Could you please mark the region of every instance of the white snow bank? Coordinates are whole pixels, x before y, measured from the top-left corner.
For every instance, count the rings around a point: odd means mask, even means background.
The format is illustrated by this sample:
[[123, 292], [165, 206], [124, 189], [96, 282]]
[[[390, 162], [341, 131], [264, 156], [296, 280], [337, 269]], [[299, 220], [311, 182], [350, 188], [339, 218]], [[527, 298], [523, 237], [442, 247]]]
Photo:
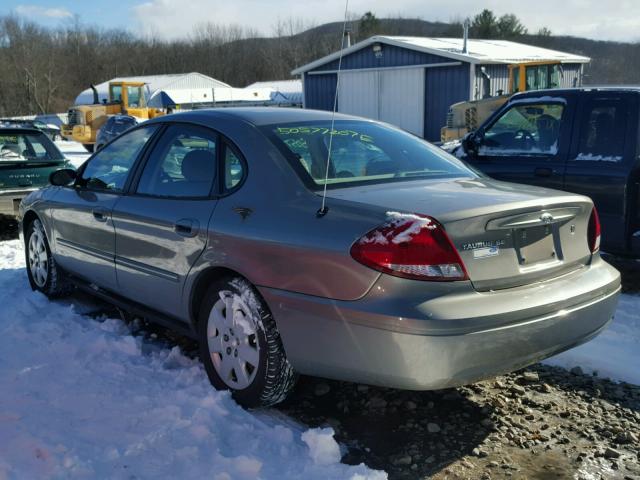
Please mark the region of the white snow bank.
[[210, 385], [200, 363], [181, 354], [178, 348], [169, 349], [161, 344], [132, 336], [124, 322], [107, 318], [101, 322], [80, 314], [67, 301], [50, 302], [43, 295], [31, 292], [25, 274], [23, 251], [18, 241], [0, 242], [0, 429], [0, 478], [208, 478], [220, 480], [241, 479], [386, 479], [385, 473], [370, 470], [365, 465], [349, 466], [340, 463], [339, 448], [330, 430], [306, 431], [288, 418], [269, 411], [250, 413], [240, 408], [227, 393], [215, 391]]
[[333, 438], [334, 432], [332, 428], [319, 428], [308, 430], [301, 435], [302, 440], [309, 446], [310, 455], [316, 465], [330, 465], [340, 461], [342, 455], [340, 451], [339, 446]]
[[76, 168], [80, 166], [91, 154], [79, 143], [71, 141], [66, 141], [63, 140], [59, 141], [54, 142], [58, 148], [63, 154], [68, 161]]
[[542, 363], [569, 368], [579, 366], [589, 372], [597, 371], [600, 377], [608, 377], [614, 380], [636, 384], [640, 384], [640, 295], [622, 294], [614, 319], [607, 329], [592, 341], [548, 359]]

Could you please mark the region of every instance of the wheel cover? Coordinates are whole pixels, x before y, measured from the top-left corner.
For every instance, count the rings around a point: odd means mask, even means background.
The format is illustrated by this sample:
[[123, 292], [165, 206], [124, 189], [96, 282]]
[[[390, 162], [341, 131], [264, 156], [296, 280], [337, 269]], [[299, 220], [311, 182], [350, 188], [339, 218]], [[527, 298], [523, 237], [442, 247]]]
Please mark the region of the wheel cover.
[[214, 367], [219, 376], [228, 387], [237, 390], [241, 390], [249, 387], [255, 378], [259, 364], [260, 355], [255, 318], [257, 312], [249, 307], [239, 294], [229, 291], [219, 291], [220, 299], [216, 301], [209, 315], [207, 327], [207, 338], [209, 353]]
[[46, 241], [40, 224], [37, 220], [34, 224], [34, 228], [29, 239], [28, 248], [28, 255], [29, 267], [33, 280], [37, 286], [41, 288], [45, 286], [48, 277], [49, 265], [48, 257], [45, 242]]

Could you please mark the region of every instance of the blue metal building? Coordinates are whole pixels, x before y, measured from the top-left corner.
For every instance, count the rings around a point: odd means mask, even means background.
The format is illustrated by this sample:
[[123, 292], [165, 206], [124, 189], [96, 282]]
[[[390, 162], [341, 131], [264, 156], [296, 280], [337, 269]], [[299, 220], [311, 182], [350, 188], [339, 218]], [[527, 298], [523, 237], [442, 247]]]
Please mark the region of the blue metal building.
[[581, 86], [584, 65], [591, 60], [587, 57], [501, 40], [467, 40], [465, 50], [464, 39], [443, 38], [375, 36], [344, 49], [339, 82], [337, 77], [340, 52], [336, 52], [294, 70], [292, 74], [301, 76], [303, 87], [303, 104], [305, 108], [333, 110], [335, 93], [338, 87], [338, 111], [389, 122], [431, 141], [440, 140], [440, 128], [444, 125], [449, 107], [456, 102], [479, 99], [487, 95], [507, 94], [510, 64], [543, 61], [552, 61], [561, 63], [560, 87]]

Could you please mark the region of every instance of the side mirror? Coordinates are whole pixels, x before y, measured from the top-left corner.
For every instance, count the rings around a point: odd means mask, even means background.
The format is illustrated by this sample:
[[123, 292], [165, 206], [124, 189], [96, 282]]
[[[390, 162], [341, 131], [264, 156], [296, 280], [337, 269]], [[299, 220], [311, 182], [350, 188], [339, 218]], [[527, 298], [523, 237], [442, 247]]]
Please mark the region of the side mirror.
[[479, 137], [479, 135], [473, 132], [471, 132], [466, 134], [463, 138], [461, 142], [464, 150], [468, 155], [472, 155], [476, 153], [481, 140]]
[[67, 186], [74, 182], [77, 176], [76, 170], [71, 169], [61, 169], [51, 173], [49, 177], [49, 184], [56, 186]]

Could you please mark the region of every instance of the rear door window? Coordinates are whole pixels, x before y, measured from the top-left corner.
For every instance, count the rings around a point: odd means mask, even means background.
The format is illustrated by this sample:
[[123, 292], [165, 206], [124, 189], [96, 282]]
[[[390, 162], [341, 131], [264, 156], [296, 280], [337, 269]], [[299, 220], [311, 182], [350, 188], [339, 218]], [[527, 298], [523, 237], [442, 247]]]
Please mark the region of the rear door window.
[[217, 134], [204, 128], [187, 125], [172, 125], [164, 133], [160, 142], [156, 145], [151, 153], [140, 178], [136, 193], [146, 195], [178, 198], [201, 198], [210, 196], [216, 176], [217, 166], [216, 154]]
[[574, 160], [579, 161], [598, 161], [619, 163], [623, 160], [625, 148], [625, 139], [628, 121], [628, 106], [624, 100], [619, 98], [607, 99], [592, 99], [586, 103], [581, 120], [577, 155]]

